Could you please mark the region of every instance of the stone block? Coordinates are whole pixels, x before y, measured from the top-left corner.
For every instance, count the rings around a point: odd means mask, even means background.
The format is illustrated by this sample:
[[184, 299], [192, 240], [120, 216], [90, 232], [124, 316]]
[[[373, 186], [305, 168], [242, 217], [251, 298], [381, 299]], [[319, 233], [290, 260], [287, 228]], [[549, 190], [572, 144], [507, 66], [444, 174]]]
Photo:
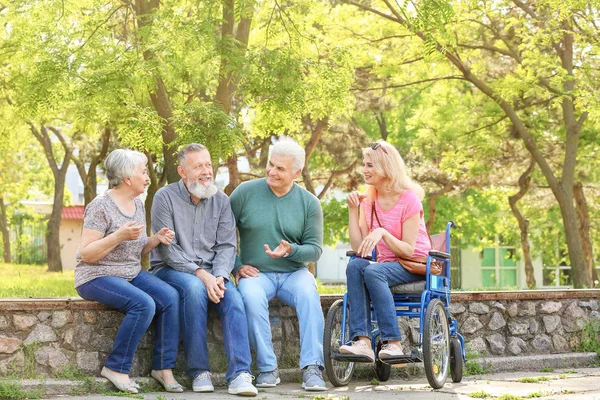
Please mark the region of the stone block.
[[525, 341], [523, 339], [515, 337], [509, 337], [507, 343], [507, 349], [510, 354], [514, 355], [518, 355], [522, 353], [527, 351], [527, 345]]
[[502, 303], [498, 302], [494, 302], [492, 305], [492, 307], [496, 308], [503, 311], [506, 311], [506, 308]]
[[271, 326], [272, 336], [273, 340], [282, 340], [283, 338], [283, 324], [282, 324], [280, 319], [278, 318], [272, 318], [271, 321]]
[[551, 333], [555, 331], [559, 326], [561, 321], [559, 316], [555, 315], [548, 315], [542, 317], [542, 320], [545, 328], [545, 332], [547, 333]]
[[483, 328], [483, 324], [480, 322], [478, 318], [474, 316], [470, 316], [463, 322], [459, 330], [459, 332], [468, 334], [472, 334], [482, 328]]
[[551, 314], [559, 312], [563, 306], [561, 302], [550, 301], [546, 301], [541, 303], [539, 312], [542, 314]]
[[35, 359], [37, 363], [42, 365], [49, 366], [53, 371], [57, 371], [65, 367], [69, 362], [68, 357], [59, 349], [48, 346], [46, 346], [39, 349], [35, 352]]
[[584, 317], [586, 314], [584, 310], [578, 306], [577, 302], [573, 300], [565, 310], [563, 315], [565, 316], [569, 316], [576, 319]]
[[499, 333], [495, 333], [495, 334], [487, 336], [486, 339], [488, 343], [490, 346], [490, 350], [493, 354], [500, 355], [504, 354], [505, 352], [506, 344], [505, 339], [503, 335]]
[[513, 303], [509, 303], [506, 308], [506, 313], [507, 313], [509, 317], [513, 318], [517, 316], [518, 312], [518, 304], [515, 302], [511, 302]]
[[17, 315], [13, 315], [13, 322], [16, 330], [24, 330], [28, 329], [38, 323], [38, 318], [32, 315], [23, 315], [15, 314]]
[[63, 346], [68, 349], [71, 350], [75, 350], [76, 346], [75, 341], [75, 329], [71, 327], [65, 330], [62, 337], [63, 341]]
[[279, 316], [283, 318], [286, 318], [297, 317], [296, 310], [293, 308], [289, 306], [285, 305], [281, 305], [279, 308]]
[[451, 303], [449, 306], [449, 310], [452, 315], [456, 315], [464, 313], [466, 310], [465, 306], [461, 303]]
[[555, 350], [559, 352], [568, 352], [569, 350], [569, 344], [565, 338], [560, 335], [553, 335], [552, 338], [552, 342]]
[[585, 325], [585, 320], [581, 318], [574, 318], [570, 316], [563, 316], [562, 320], [561, 320], [564, 331], [570, 333], [577, 332], [582, 331]]
[[79, 348], [79, 346], [84, 347], [89, 343], [92, 333], [92, 327], [84, 324], [82, 325], [77, 326], [75, 333], [75, 337], [76, 347]]
[[532, 318], [529, 321], [529, 332], [534, 335], [538, 333], [540, 328], [539, 327], [539, 323], [536, 319]]
[[488, 305], [485, 304], [480, 302], [476, 302], [469, 305], [469, 310], [470, 312], [475, 314], [484, 315], [488, 314], [490, 309]]
[[599, 309], [599, 305], [597, 300], [591, 300], [589, 301], [580, 301], [578, 302], [578, 306], [582, 308], [587, 308], [594, 311], [598, 311]]
[[0, 316], [0, 331], [4, 331], [8, 329], [10, 323], [9, 322], [8, 318], [7, 318], [4, 316]]
[[0, 376], [4, 376], [10, 373], [17, 373], [21, 372], [24, 367], [25, 363], [25, 358], [24, 353], [21, 349], [13, 355], [7, 358], [0, 361]]
[[549, 336], [545, 335], [537, 335], [531, 342], [532, 347], [538, 352], [541, 353], [548, 353], [552, 351], [552, 341]]
[[91, 352], [81, 351], [76, 354], [76, 361], [77, 367], [81, 369], [82, 371], [94, 375], [100, 374], [101, 365], [98, 352]]
[[536, 314], [536, 306], [535, 302], [528, 301], [524, 301], [519, 304], [517, 316], [535, 316]]
[[516, 336], [527, 334], [529, 331], [529, 323], [525, 322], [517, 321], [510, 321], [508, 324], [508, 329], [511, 335]]
[[[223, 333], [222, 324], [220, 319], [216, 320], [212, 320], [212, 331], [214, 336], [219, 342], [223, 342]], [[208, 325], [211, 325], [210, 321]]]
[[493, 331], [497, 330], [505, 326], [506, 322], [502, 315], [498, 312], [494, 312], [488, 324], [488, 329], [492, 330]]
[[50, 326], [41, 323], [36, 326], [24, 341], [23, 343], [27, 345], [36, 342], [42, 343], [53, 342], [57, 341], [58, 337]]
[[52, 317], [51, 326], [54, 328], [61, 328], [65, 326], [69, 321], [70, 313], [67, 311], [55, 311], [52, 313]]
[[85, 311], [83, 315], [84, 322], [88, 324], [93, 325], [97, 323], [97, 317], [98, 317], [96, 313], [91, 311]]
[[37, 316], [38, 320], [42, 322], [46, 321], [47, 319], [51, 317], [52, 314], [50, 312], [46, 311], [41, 311]]
[[19, 338], [15, 337], [0, 335], [0, 353], [7, 354], [12, 354], [16, 352], [19, 348], [20, 345], [22, 341]]

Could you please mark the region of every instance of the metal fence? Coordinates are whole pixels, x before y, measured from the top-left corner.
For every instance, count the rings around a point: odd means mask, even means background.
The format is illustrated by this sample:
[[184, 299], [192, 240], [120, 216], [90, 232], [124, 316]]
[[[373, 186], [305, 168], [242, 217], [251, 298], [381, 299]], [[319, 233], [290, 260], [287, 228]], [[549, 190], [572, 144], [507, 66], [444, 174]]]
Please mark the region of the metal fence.
[[[11, 262], [18, 264], [45, 264], [47, 261], [47, 250], [46, 235], [48, 222], [47, 217], [34, 216], [25, 214], [14, 214], [9, 229], [11, 252]], [[0, 249], [3, 253], [3, 246], [0, 242]]]

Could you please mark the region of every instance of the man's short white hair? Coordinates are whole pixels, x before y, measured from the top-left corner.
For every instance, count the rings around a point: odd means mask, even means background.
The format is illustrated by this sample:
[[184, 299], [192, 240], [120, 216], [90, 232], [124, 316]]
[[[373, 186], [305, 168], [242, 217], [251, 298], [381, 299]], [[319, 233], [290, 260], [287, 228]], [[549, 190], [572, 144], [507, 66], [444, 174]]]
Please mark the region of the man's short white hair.
[[274, 144], [271, 149], [271, 156], [276, 155], [284, 156], [289, 157], [293, 157], [294, 161], [292, 165], [293, 171], [295, 172], [299, 170], [302, 170], [305, 164], [305, 158], [306, 156], [305, 151], [299, 144], [294, 141], [290, 139], [283, 139]]

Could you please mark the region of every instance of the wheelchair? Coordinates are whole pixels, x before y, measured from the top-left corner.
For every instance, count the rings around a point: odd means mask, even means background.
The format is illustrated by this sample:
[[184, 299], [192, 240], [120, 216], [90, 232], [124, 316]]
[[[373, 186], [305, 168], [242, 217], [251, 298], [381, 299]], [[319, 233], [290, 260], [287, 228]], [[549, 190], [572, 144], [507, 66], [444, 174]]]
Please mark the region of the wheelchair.
[[[457, 227], [451, 220], [446, 226], [445, 232], [431, 236], [432, 248], [428, 255], [424, 280], [395, 286], [390, 288], [393, 294], [397, 317], [419, 318], [419, 340], [413, 347], [411, 354], [398, 357], [385, 357], [379, 358], [378, 353], [382, 346], [376, 315], [371, 306], [371, 331], [370, 336], [375, 358], [374, 367], [378, 381], [385, 382], [390, 378], [392, 365], [423, 362], [428, 382], [433, 389], [439, 389], [443, 387], [450, 373], [453, 382], [461, 382], [465, 352], [464, 339], [457, 330], [457, 322], [449, 313], [450, 295], [450, 229]], [[343, 354], [339, 352], [340, 346], [353, 340], [349, 335], [349, 306], [347, 292], [343, 298], [334, 302], [328, 311], [324, 331], [324, 343], [325, 369], [330, 382], [336, 387], [347, 385], [352, 378], [356, 363], [373, 363], [368, 357], [351, 354]], [[436, 275], [430, 273], [430, 265], [433, 260], [439, 260], [443, 265], [442, 274]], [[349, 251], [347, 255], [354, 256], [354, 252]]]

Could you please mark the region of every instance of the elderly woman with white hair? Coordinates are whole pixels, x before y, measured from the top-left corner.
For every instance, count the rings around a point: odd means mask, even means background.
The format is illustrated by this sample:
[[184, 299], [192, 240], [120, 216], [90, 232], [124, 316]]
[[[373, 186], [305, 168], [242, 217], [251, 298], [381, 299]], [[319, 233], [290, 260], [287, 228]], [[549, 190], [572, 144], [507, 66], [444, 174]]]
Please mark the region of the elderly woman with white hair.
[[146, 234], [144, 205], [138, 196], [142, 194], [149, 182], [146, 156], [139, 152], [123, 149], [111, 151], [105, 162], [106, 172], [111, 188], [106, 192], [96, 197], [85, 209], [81, 243], [77, 256], [77, 263], [75, 271], [75, 287], [81, 297], [99, 302], [126, 314], [115, 336], [114, 346], [100, 373], [122, 391], [137, 394], [139, 386], [129, 378], [129, 374], [134, 354], [142, 337], [157, 314], [152, 376], [169, 392], [182, 392], [184, 388], [175, 381], [172, 370], [175, 366], [179, 337], [179, 296], [176, 290], [155, 276], [141, 269], [141, 256], [148, 253], [160, 243], [169, 245], [174, 237], [174, 232], [165, 227], [149, 238]]

